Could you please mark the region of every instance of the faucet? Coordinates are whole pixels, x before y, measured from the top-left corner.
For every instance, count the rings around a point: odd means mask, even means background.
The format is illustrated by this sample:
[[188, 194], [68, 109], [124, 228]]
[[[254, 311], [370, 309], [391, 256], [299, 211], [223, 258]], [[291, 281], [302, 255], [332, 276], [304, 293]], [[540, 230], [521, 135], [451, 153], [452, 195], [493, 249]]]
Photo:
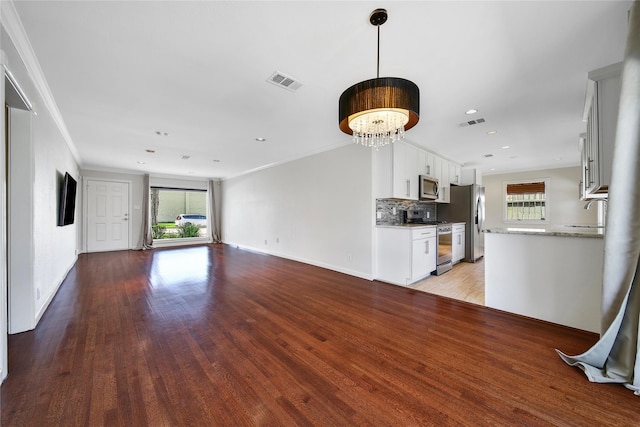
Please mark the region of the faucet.
[[586, 210], [590, 209], [591, 205], [593, 202], [597, 202], [601, 201], [605, 203], [605, 205], [606, 207], [607, 199], [591, 199], [585, 204], [584, 209]]

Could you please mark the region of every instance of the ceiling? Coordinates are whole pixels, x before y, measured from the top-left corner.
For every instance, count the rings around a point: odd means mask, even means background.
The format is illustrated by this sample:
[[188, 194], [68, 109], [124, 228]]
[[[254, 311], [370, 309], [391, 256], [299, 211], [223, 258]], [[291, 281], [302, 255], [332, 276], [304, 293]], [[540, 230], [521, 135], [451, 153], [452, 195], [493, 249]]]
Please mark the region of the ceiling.
[[[628, 1], [433, 1], [317, 1], [131, 1], [13, 1], [70, 135], [82, 168], [207, 178], [224, 178], [350, 144], [351, 137], [338, 131], [338, 97], [348, 86], [376, 76], [376, 28], [367, 21], [372, 9], [386, 7], [390, 18], [381, 28], [380, 75], [406, 78], [419, 85], [421, 97], [420, 122], [406, 134], [406, 140], [487, 174], [579, 165], [578, 135], [586, 130], [582, 118], [587, 72], [623, 59]], [[276, 70], [302, 83], [295, 93], [266, 82]], [[485, 123], [460, 128], [459, 123], [484, 117]], [[471, 107], [479, 113], [464, 115]]]

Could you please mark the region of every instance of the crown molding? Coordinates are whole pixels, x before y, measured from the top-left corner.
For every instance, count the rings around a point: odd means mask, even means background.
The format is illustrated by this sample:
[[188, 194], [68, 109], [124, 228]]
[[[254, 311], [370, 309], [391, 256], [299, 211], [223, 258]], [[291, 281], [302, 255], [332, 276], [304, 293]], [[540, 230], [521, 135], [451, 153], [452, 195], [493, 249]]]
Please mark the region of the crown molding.
[[51, 115], [68, 147], [76, 161], [80, 166], [81, 162], [77, 149], [69, 133], [63, 118], [59, 110], [31, 44], [12, 0], [2, 0], [0, 3], [0, 20], [2, 25], [15, 47], [35, 87], [43, 101], [44, 105]]

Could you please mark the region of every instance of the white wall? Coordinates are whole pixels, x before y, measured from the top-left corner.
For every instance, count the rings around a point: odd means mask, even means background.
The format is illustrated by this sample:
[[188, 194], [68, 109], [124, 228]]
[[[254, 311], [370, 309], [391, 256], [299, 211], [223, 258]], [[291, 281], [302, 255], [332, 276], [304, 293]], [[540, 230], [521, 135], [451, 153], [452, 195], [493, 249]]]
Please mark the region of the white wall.
[[504, 223], [504, 212], [503, 183], [507, 181], [542, 179], [549, 178], [549, 188], [547, 189], [548, 211], [547, 211], [549, 222], [545, 227], [549, 227], [565, 225], [597, 225], [597, 205], [595, 203], [589, 211], [584, 209], [585, 202], [580, 200], [578, 194], [578, 183], [580, 179], [580, 167], [563, 168], [494, 175], [483, 175], [483, 182], [485, 187], [486, 205], [486, 215], [485, 228], [501, 228], [514, 225]]
[[[13, 42], [3, 30], [2, 41], [2, 49], [6, 54], [7, 67], [11, 72], [32, 104], [37, 115], [32, 112], [31, 117], [30, 139], [32, 154], [33, 182], [9, 182], [9, 186], [16, 185], [25, 185], [31, 188], [33, 197], [32, 202], [33, 225], [30, 229], [26, 229], [23, 243], [33, 245], [32, 274], [32, 283], [20, 283], [19, 286], [30, 287], [25, 292], [31, 295], [31, 301], [23, 301], [25, 310], [30, 313], [28, 321], [23, 324], [21, 330], [34, 328], [68, 272], [74, 264], [77, 258], [76, 252], [77, 230], [80, 219], [76, 209], [76, 223], [65, 227], [57, 227], [59, 189], [61, 178], [68, 171], [74, 178], [79, 179], [77, 162], [51, 113], [47, 108], [42, 94], [37, 88]], [[16, 144], [11, 150], [20, 150], [29, 148]], [[13, 301], [9, 295], [9, 306], [14, 310]]]
[[361, 146], [351, 145], [224, 181], [222, 185], [222, 239], [226, 243], [280, 256], [370, 279], [373, 275], [372, 258], [374, 219], [375, 210], [372, 186], [372, 150]]

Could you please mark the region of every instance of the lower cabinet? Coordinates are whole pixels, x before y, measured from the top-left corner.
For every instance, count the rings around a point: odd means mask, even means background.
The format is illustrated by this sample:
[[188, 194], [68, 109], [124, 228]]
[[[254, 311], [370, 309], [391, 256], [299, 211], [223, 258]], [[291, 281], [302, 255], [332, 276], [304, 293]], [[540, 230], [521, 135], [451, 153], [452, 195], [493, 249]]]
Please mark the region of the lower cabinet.
[[455, 264], [461, 261], [465, 256], [465, 224], [454, 224], [452, 227], [452, 263]]
[[416, 227], [390, 226], [378, 226], [377, 231], [377, 248], [376, 252], [377, 268], [376, 279], [398, 285], [406, 286], [430, 275], [436, 268], [437, 243], [435, 226]]

